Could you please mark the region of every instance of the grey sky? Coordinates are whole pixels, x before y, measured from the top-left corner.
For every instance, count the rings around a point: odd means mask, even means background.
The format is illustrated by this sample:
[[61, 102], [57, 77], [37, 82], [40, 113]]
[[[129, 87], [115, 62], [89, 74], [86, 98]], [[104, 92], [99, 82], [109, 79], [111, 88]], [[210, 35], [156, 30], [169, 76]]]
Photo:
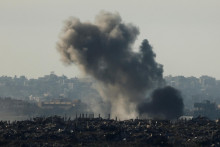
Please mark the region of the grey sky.
[[63, 21], [72, 16], [78, 17], [83, 21], [93, 21], [95, 16], [100, 10], [104, 10], [112, 12], [119, 12], [123, 20], [128, 23], [132, 23], [139, 27], [140, 31], [140, 35], [134, 46], [137, 49], [141, 41], [146, 37], [153, 47], [157, 56], [156, 60], [160, 63], [164, 65], [164, 75], [175, 75], [194, 76], [209, 75], [220, 79], [220, 0], [136, 0], [89, 0], [35, 0], [0, 0], [0, 76], [4, 75], [15, 76], [25, 75], [30, 78], [34, 78], [48, 74], [52, 71], [59, 75], [65, 74], [70, 77], [81, 75], [75, 66], [64, 66], [60, 60], [60, 56], [56, 49], [56, 41], [63, 25]]

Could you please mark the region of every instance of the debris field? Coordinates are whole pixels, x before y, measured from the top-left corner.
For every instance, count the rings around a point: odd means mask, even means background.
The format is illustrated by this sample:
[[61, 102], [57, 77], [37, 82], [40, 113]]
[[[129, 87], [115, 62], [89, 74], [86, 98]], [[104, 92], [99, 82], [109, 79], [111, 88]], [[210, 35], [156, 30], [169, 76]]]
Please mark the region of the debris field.
[[0, 146], [42, 146], [40, 147], [49, 146], [114, 146], [220, 146], [220, 122], [210, 120], [204, 117], [198, 117], [191, 120], [178, 120], [174, 121], [164, 120], [154, 120], [134, 119], [119, 121], [111, 119], [93, 118], [79, 118], [72, 120], [67, 118], [56, 116], [49, 117], [37, 117], [30, 120], [18, 121], [8, 122], [10, 121], [0, 121]]

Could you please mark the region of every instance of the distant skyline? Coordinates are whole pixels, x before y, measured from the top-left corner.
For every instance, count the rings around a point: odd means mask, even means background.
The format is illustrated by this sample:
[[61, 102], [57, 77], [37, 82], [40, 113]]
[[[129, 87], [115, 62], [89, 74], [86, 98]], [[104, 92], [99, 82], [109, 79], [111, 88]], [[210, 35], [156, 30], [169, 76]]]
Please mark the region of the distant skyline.
[[169, 75], [177, 76], [178, 75], [199, 77], [203, 75], [211, 76], [220, 79], [220, 12], [220, 0], [182, 0], [178, 1], [172, 0], [140, 0], [136, 1], [114, 0], [109, 1], [105, 0], [95, 0], [91, 1], [81, 0], [67, 0], [63, 1], [55, 0], [41, 0], [37, 1], [31, 0], [21, 0], [17, 1], [9, 0], [0, 0], [0, 7], [0, 76], [19, 76], [24, 75], [30, 78], [34, 78], [41, 77], [48, 74], [53, 70], [58, 76], [63, 74], [69, 77], [81, 76], [81, 74], [75, 65], [65, 66], [60, 60], [60, 55], [56, 49], [56, 43], [63, 26], [63, 22], [71, 16], [79, 18], [83, 21], [88, 21], [93, 22], [95, 16], [102, 10], [113, 12], [118, 12], [126, 23], [131, 23], [137, 26], [140, 30], [140, 34], [133, 48], [137, 50], [142, 40], [146, 38], [151, 44], [156, 55], [156, 59], [160, 64], [164, 65], [164, 76]]

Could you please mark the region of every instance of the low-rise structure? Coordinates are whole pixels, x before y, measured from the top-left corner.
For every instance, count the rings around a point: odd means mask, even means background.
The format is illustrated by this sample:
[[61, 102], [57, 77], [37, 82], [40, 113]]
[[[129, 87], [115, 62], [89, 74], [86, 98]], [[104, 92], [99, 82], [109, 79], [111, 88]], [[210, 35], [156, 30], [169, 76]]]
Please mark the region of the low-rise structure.
[[47, 109], [59, 108], [64, 109], [70, 109], [74, 107], [79, 106], [81, 102], [80, 100], [73, 100], [73, 101], [69, 99], [61, 98], [59, 99], [54, 99], [50, 101], [39, 102], [38, 105], [40, 108]]

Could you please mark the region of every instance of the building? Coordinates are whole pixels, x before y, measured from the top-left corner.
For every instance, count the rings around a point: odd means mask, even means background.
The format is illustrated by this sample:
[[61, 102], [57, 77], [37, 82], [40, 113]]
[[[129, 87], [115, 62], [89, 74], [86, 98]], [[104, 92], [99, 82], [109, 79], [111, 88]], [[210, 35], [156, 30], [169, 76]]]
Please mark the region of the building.
[[75, 107], [80, 105], [81, 101], [79, 100], [74, 100], [72, 101], [68, 99], [64, 98], [60, 98], [58, 99], [54, 99], [49, 101], [39, 102], [38, 105], [40, 108], [46, 109], [50, 109], [59, 108], [67, 110]]
[[194, 103], [194, 117], [196, 117], [201, 116], [206, 117], [210, 119], [218, 119], [220, 116], [220, 108], [219, 110], [216, 104], [217, 103], [212, 103], [208, 100], [206, 100], [200, 103]]

